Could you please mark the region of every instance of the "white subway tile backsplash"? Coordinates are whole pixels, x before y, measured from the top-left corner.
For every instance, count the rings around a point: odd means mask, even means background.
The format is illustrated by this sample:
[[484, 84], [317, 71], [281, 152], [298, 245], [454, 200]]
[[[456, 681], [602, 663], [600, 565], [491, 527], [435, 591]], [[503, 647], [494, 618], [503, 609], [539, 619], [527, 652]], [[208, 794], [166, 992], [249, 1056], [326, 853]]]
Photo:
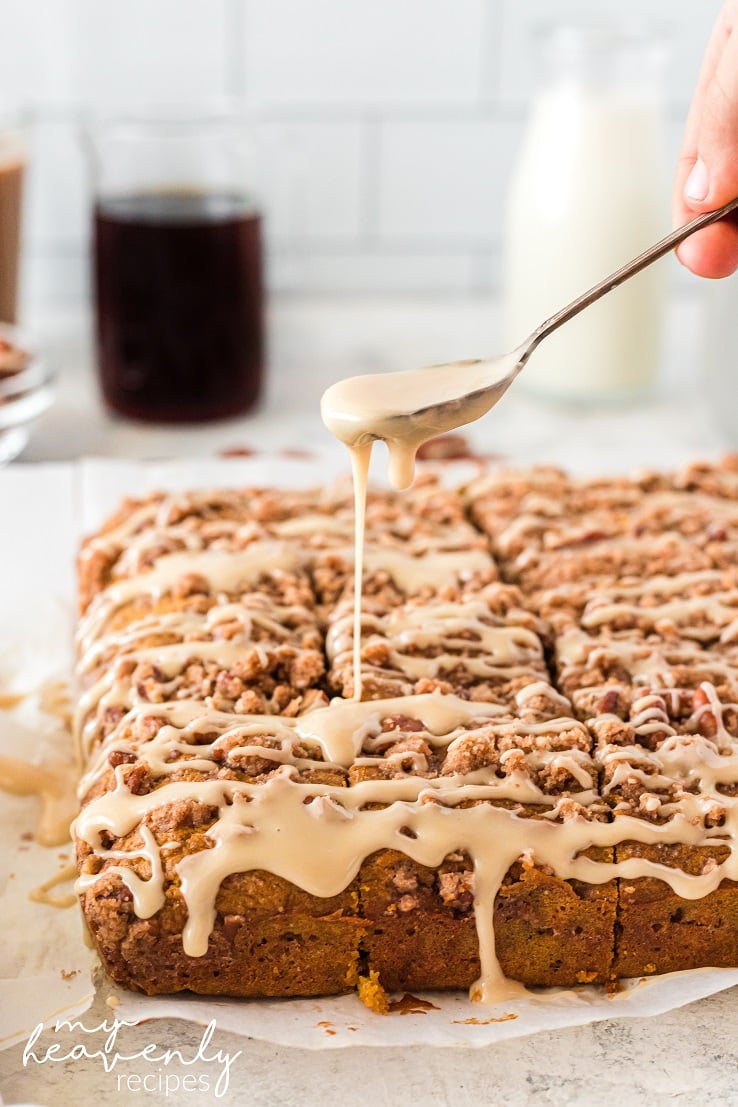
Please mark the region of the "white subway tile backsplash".
[[481, 72], [485, 0], [374, 0], [362, 3], [330, 0], [308, 3], [303, 0], [241, 0], [246, 4], [243, 21], [243, 87], [250, 104], [280, 106], [329, 105], [343, 109], [358, 105], [473, 103], [477, 97]]
[[[670, 104], [683, 112], [690, 99], [698, 75], [702, 57], [713, 24], [721, 6], [720, 0], [701, 0], [691, 3], [674, 3], [669, 0], [599, 0], [595, 6], [590, 0], [554, 0], [496, 0], [502, 7], [500, 64], [498, 93], [503, 104], [509, 107], [524, 108], [537, 84], [536, 57], [532, 37], [537, 28], [568, 22], [592, 23], [594, 19], [665, 31], [669, 47], [669, 59], [667, 73], [667, 94]], [[494, 74], [487, 80], [487, 89], [494, 88]]]
[[317, 248], [309, 251], [276, 250], [270, 260], [269, 283], [273, 291], [319, 293], [335, 292], [348, 293], [468, 293], [475, 288], [476, 259], [471, 253], [431, 252], [404, 253], [388, 249], [369, 252], [359, 247], [351, 251], [331, 252]]
[[65, 251], [86, 242], [89, 225], [89, 201], [87, 176], [78, 122], [73, 119], [45, 118], [41, 114], [33, 122], [29, 130], [29, 161], [24, 222], [24, 233], [31, 249], [48, 251], [53, 248]]
[[296, 292], [491, 293], [498, 286], [505, 195], [536, 75], [529, 41], [534, 25], [607, 16], [670, 27], [672, 45], [667, 94], [669, 163], [673, 164], [707, 37], [720, 5], [719, 0], [598, 0], [438, 0], [374, 0], [370, 3], [324, 0], [130, 0], [123, 5], [97, 0], [0, 0], [0, 30], [6, 50], [0, 72], [0, 113], [21, 103], [35, 106], [25, 228], [31, 300], [83, 295], [89, 212], [85, 167], [78, 136], [79, 110], [161, 100], [193, 103], [222, 95], [242, 98], [254, 121], [255, 153], [248, 184], [262, 197], [267, 218], [271, 288]]
[[379, 211], [379, 234], [388, 239], [427, 239], [430, 243], [458, 239], [474, 247], [485, 246], [498, 239], [502, 231], [503, 209], [509, 169], [519, 138], [519, 127], [509, 122], [489, 119], [461, 120], [387, 122], [382, 129], [380, 152]]
[[72, 34], [72, 56], [78, 95], [84, 103], [95, 105], [172, 101], [196, 102], [204, 97], [219, 97], [226, 93], [227, 0], [127, 0], [119, 5], [98, 0], [63, 0], [67, 7]]
[[361, 209], [362, 199], [362, 128], [359, 122], [297, 122], [287, 123], [271, 121], [254, 125], [255, 153], [255, 186], [263, 198], [270, 242], [316, 240], [341, 241], [360, 236], [362, 229]]
[[0, 66], [0, 119], [7, 111], [41, 102], [49, 102], [58, 98], [67, 99], [74, 83], [70, 56], [70, 37], [64, 2], [29, 2], [25, 0], [0, 0], [0, 36], [2, 40], [3, 54]]

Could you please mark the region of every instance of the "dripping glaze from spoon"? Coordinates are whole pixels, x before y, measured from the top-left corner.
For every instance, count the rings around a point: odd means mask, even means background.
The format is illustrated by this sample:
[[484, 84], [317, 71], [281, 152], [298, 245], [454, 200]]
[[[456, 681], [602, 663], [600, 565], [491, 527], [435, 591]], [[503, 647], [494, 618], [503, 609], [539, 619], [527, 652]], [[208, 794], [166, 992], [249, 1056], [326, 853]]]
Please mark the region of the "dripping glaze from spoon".
[[480, 418], [499, 401], [526, 360], [526, 349], [522, 347], [511, 353], [495, 358], [466, 360], [419, 369], [359, 376], [338, 381], [327, 389], [321, 400], [321, 415], [327, 429], [353, 453], [360, 450], [367, 465], [373, 442], [382, 439], [388, 447], [390, 481], [398, 491], [409, 487], [413, 481], [415, 456], [420, 446], [434, 438]]
[[[519, 370], [516, 366], [521, 350], [493, 361], [479, 359], [396, 373], [365, 375], [339, 381], [327, 390], [321, 401], [321, 415], [328, 429], [349, 448], [353, 478], [355, 532], [354, 540], [353, 687], [353, 699], [358, 702], [362, 696], [361, 642], [364, 540], [368, 476], [373, 444], [378, 439], [385, 441], [388, 449], [390, 482], [398, 490], [407, 489], [413, 483], [416, 452], [423, 443], [481, 417], [499, 400]], [[491, 388], [489, 382], [496, 370], [500, 378], [500, 389]], [[423, 395], [425, 405], [418, 410], [418, 395]]]

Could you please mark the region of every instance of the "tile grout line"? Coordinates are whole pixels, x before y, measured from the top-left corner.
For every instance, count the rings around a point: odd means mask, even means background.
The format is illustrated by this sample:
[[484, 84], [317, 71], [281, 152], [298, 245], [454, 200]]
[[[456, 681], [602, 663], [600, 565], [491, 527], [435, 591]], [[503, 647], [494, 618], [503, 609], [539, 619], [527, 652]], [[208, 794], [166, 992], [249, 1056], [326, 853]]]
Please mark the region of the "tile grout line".
[[224, 51], [224, 83], [226, 95], [242, 101], [246, 100], [247, 83], [243, 58], [243, 51], [247, 25], [246, 0], [226, 0], [224, 27], [226, 39], [223, 45]]

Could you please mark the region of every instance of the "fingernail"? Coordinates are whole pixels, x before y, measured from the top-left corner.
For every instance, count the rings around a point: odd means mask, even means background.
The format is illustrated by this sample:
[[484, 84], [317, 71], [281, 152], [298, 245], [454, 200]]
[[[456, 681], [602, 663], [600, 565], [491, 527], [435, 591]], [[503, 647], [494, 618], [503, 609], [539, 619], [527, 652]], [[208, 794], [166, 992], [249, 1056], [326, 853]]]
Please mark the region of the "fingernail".
[[695, 201], [702, 201], [706, 199], [709, 191], [709, 180], [706, 166], [700, 157], [698, 157], [688, 178], [685, 187], [685, 194], [687, 199]]

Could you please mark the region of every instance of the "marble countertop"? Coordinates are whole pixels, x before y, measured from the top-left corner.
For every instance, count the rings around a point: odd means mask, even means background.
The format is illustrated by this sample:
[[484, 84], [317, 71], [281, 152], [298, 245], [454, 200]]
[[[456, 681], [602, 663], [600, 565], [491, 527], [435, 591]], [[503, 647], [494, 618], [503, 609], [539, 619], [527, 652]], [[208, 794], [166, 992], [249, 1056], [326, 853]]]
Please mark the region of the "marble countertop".
[[[738, 989], [733, 989], [653, 1019], [618, 1019], [507, 1042], [479, 1050], [368, 1048], [313, 1052], [283, 1048], [217, 1031], [212, 1046], [233, 1053], [240, 1051], [224, 1103], [332, 1105], [347, 1107], [366, 1103], [554, 1105], [738, 1103]], [[271, 363], [265, 406], [254, 416], [204, 427], [170, 428], [147, 427], [112, 418], [103, 411], [95, 387], [87, 317], [76, 311], [47, 312], [31, 326], [58, 372], [57, 402], [38, 424], [20, 462], [59, 460], [88, 455], [123, 457], [203, 456], [229, 449], [335, 449], [337, 471], [347, 468], [342, 449], [331, 442], [318, 419], [318, 397], [330, 382], [351, 373], [408, 367], [498, 350], [494, 306], [481, 301], [282, 299], [270, 309]], [[550, 461], [584, 472], [619, 472], [646, 465], [665, 467], [738, 445], [722, 432], [705, 396], [699, 368], [699, 304], [688, 298], [674, 305], [662, 381], [653, 396], [627, 408], [565, 410], [543, 406], [516, 389], [469, 434], [475, 446], [523, 462]], [[178, 1105], [204, 1101], [196, 1092], [181, 1088], [155, 1094], [120, 1084], [96, 1059], [24, 1067], [22, 1046], [0, 1052], [0, 1092], [6, 1104], [132, 1104], [146, 1100]], [[156, 1041], [191, 1055], [202, 1033], [190, 1023], [157, 1022]], [[132, 1054], [152, 1039], [151, 1025], [127, 1028], [123, 1042]], [[100, 998], [83, 1020], [93, 1026], [112, 1014]]]
[[[306, 299], [283, 297], [271, 307], [269, 319], [269, 367], [264, 401], [257, 414], [208, 425], [180, 427], [150, 426], [113, 417], [103, 409], [96, 386], [88, 317], [77, 311], [47, 312], [29, 328], [58, 374], [56, 403], [37, 425], [21, 460], [31, 462], [89, 456], [140, 457], [201, 456], [235, 448], [274, 450], [309, 447], [336, 452], [337, 464], [345, 468], [344, 450], [332, 441], [319, 419], [319, 399], [326, 386], [345, 375], [425, 365], [502, 350], [495, 304], [482, 299], [324, 298]], [[526, 396], [524, 373], [502, 403], [469, 431], [469, 437], [481, 450], [500, 454], [521, 462], [553, 461], [580, 471], [615, 472], [643, 465], [664, 466], [738, 445], [738, 404], [733, 442], [719, 427], [707, 399], [700, 367], [702, 352], [700, 303], [698, 297], [681, 295], [671, 307], [663, 370], [653, 394], [627, 407], [556, 408]]]

